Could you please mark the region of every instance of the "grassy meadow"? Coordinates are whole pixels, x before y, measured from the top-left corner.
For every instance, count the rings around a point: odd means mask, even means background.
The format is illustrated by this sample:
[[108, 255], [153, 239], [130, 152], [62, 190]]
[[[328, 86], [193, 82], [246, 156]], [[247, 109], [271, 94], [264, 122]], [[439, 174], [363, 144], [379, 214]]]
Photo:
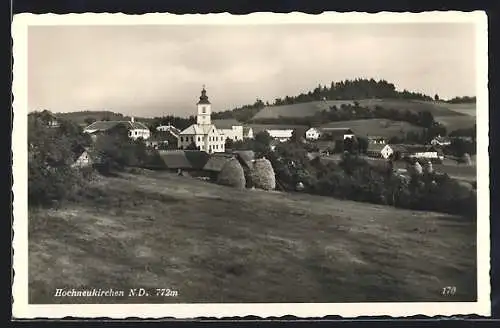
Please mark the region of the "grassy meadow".
[[[122, 174], [116, 177], [103, 177], [94, 182], [79, 202], [61, 204], [57, 209], [29, 209], [29, 303], [130, 303], [279, 302], [471, 301], [476, 300], [476, 223], [463, 218], [444, 214], [414, 211], [297, 193], [292, 194], [254, 190], [238, 190], [164, 172], [146, 171], [140, 174]], [[66, 298], [54, 297], [56, 288], [76, 288], [80, 287], [112, 289], [147, 288], [168, 288], [178, 291], [178, 297]], [[442, 297], [441, 290], [446, 286], [456, 286], [456, 295]]]
[[361, 120], [356, 120], [333, 122], [322, 125], [322, 127], [339, 128], [350, 128], [359, 136], [378, 136], [388, 138], [396, 136], [402, 137], [411, 131], [416, 132], [422, 132], [423, 128], [419, 127], [407, 122], [384, 119], [363, 119]]
[[473, 128], [476, 123], [476, 117], [471, 115], [463, 115], [459, 116], [441, 116], [435, 117], [436, 121], [444, 125], [449, 132], [459, 129], [466, 129]]

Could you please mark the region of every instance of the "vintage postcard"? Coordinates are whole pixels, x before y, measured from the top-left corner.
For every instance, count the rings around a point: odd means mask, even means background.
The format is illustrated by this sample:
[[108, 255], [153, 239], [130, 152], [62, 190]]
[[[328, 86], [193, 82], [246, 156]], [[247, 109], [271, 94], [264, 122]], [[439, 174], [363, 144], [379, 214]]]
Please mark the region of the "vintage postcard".
[[115, 14], [15, 15], [12, 27], [14, 65], [13, 98], [14, 249], [13, 318], [107, 317], [114, 318], [280, 317], [285, 315], [314, 318], [337, 314], [346, 318], [386, 315], [396, 317], [414, 316], [490, 315], [488, 107], [487, 72], [487, 18], [484, 12], [276, 14], [272, 13], [188, 15], [158, 14], [136, 15]]

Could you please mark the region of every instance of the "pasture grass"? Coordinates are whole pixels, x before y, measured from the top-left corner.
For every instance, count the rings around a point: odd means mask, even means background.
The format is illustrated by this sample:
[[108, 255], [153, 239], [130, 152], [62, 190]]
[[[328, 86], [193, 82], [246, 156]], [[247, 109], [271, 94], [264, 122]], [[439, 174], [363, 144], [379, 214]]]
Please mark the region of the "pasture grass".
[[[412, 211], [305, 194], [238, 190], [164, 172], [149, 172], [102, 178], [93, 184], [79, 202], [63, 204], [58, 209], [29, 209], [29, 302], [38, 304], [57, 303], [120, 303], [291, 302], [476, 301], [476, 224], [461, 217], [435, 213]], [[131, 288], [168, 288], [178, 291], [178, 297], [128, 297], [68, 298], [54, 297], [56, 288], [76, 288], [80, 287], [127, 290]], [[457, 286], [455, 296], [441, 296], [441, 289], [446, 286]]]

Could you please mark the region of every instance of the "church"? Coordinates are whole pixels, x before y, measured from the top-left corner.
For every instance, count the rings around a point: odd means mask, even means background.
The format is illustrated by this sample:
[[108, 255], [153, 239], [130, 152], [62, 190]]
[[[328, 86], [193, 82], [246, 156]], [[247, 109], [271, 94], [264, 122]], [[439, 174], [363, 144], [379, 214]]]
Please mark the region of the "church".
[[178, 149], [191, 149], [193, 146], [200, 150], [208, 153], [221, 152], [225, 152], [225, 143], [226, 137], [221, 130], [218, 129], [211, 121], [211, 104], [206, 93], [205, 87], [202, 88], [201, 95], [197, 104], [197, 123], [190, 126], [181, 132], [180, 132], [178, 140]]

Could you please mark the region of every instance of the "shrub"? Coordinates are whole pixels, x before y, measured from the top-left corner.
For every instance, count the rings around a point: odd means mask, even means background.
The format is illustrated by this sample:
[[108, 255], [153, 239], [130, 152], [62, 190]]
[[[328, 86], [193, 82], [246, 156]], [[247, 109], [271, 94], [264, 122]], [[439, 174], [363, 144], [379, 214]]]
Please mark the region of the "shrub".
[[222, 185], [229, 186], [241, 189], [245, 188], [246, 182], [243, 168], [237, 159], [232, 159], [226, 163], [217, 177], [217, 183]]
[[267, 190], [274, 190], [276, 187], [276, 182], [275, 173], [270, 161], [264, 158], [262, 159], [258, 159], [253, 162], [250, 169], [250, 173], [253, 185], [256, 188]]

